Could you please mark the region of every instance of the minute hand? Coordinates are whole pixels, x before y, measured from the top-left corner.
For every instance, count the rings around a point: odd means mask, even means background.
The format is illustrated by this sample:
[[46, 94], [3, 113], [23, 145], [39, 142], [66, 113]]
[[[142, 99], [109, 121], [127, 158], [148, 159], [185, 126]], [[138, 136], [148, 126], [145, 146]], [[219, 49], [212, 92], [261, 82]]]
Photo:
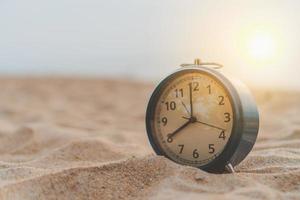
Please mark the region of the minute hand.
[[189, 88], [190, 92], [189, 90], [190, 98], [190, 118], [194, 117], [193, 116], [193, 103], [192, 90], [193, 90], [192, 87], [192, 83], [189, 84]]

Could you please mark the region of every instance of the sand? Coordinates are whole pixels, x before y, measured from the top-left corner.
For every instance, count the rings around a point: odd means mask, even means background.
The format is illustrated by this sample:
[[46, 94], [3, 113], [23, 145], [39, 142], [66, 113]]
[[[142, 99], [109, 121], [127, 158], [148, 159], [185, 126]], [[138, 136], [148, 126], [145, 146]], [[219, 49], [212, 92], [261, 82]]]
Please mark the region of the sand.
[[261, 116], [261, 125], [258, 140], [252, 152], [236, 169], [236, 174], [210, 174], [192, 167], [178, 165], [162, 157], [156, 156], [150, 146], [146, 135], [144, 122], [146, 103], [155, 85], [123, 80], [45, 79], [25, 79], [1, 78], [0, 86], [0, 199], [108, 199], [245, 199], [300, 199], [300, 93], [288, 91], [253, 90], [258, 103]]

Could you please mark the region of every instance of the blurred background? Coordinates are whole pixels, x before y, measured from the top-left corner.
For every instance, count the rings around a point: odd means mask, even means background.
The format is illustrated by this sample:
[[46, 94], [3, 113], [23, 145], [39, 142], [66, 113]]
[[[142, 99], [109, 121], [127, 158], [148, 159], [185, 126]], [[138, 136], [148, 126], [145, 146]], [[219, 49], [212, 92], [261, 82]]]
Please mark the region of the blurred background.
[[192, 0], [166, 0], [162, 1], [116, 0], [105, 1], [97, 0], [54, 0], [50, 1], [30, 0], [25, 1], [9, 0], [0, 0], [0, 76], [79, 76], [113, 78], [132, 78], [140, 80], [156, 81], [177, 68], [182, 63], [192, 62], [194, 58], [199, 57], [206, 61], [215, 61], [225, 65], [224, 71], [251, 85], [292, 89], [300, 89], [300, 68], [298, 64], [300, 60], [300, 25], [300, 1], [294, 0], [253, 0], [249, 1], [227, 0], [204, 0], [200, 1]]

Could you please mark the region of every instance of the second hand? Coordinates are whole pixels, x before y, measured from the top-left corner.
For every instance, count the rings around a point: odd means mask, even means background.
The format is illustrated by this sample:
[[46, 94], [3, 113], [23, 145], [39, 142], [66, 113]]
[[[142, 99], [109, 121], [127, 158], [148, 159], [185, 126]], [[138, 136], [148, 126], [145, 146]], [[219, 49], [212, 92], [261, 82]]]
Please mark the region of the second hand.
[[[217, 126], [213, 125], [203, 122], [200, 121], [196, 119], [194, 122], [195, 122], [206, 125], [210, 127], [225, 131], [226, 130]], [[190, 121], [192, 119], [185, 117], [181, 117]]]

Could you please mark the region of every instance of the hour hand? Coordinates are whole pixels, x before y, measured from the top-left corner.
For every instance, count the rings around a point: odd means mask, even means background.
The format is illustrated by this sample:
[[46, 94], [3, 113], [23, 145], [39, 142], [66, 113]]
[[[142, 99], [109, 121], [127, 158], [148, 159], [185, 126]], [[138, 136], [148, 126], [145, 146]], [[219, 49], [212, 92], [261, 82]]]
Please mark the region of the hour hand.
[[169, 138], [175, 137], [174, 136], [188, 125], [191, 123], [190, 120], [188, 121], [181, 126], [177, 129], [168, 135]]

